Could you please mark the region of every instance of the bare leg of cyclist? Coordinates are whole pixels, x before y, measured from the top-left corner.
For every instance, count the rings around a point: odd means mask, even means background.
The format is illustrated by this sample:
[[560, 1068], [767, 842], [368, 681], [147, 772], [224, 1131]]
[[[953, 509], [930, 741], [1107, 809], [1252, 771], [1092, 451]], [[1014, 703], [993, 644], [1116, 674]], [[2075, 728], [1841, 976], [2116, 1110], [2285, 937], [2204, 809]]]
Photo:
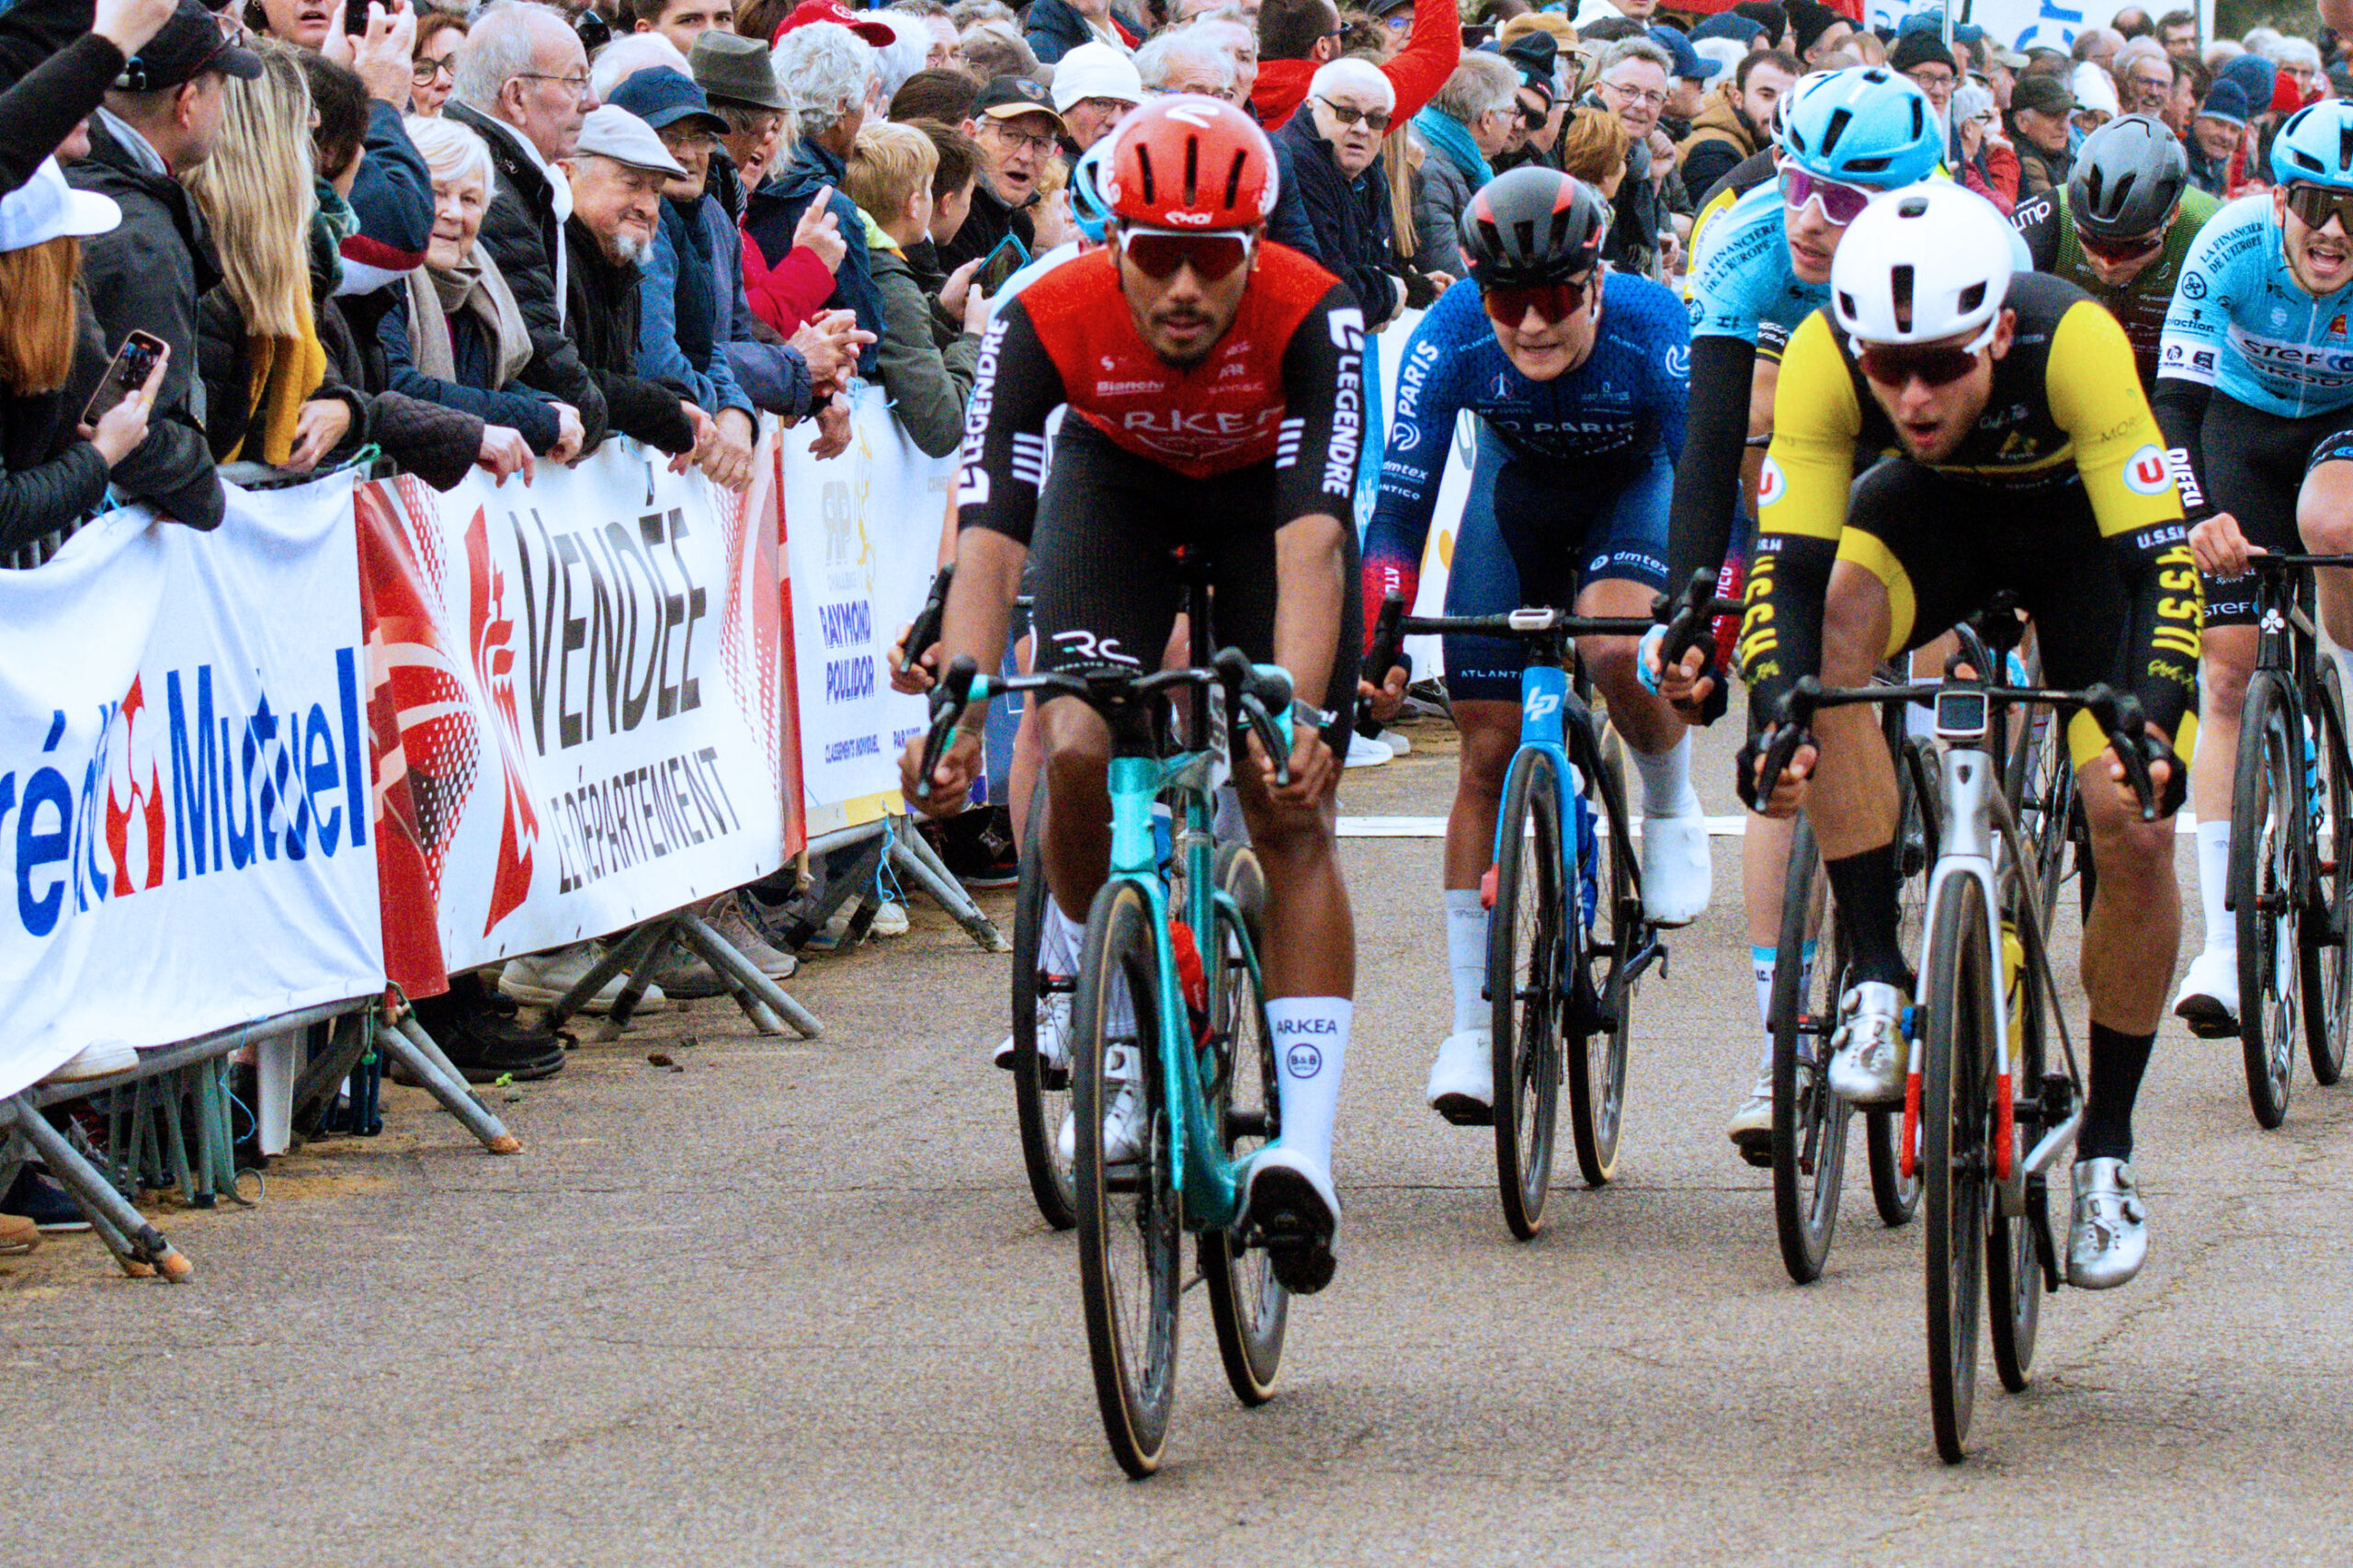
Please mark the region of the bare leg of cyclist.
[[2198, 870], [2204, 933], [2202, 951], [2194, 959], [2175, 999], [2174, 1010], [2201, 1038], [2226, 1038], [2237, 1034], [2238, 982], [2235, 918], [2226, 907], [2232, 807], [2241, 714], [2258, 642], [2255, 627], [2245, 625], [2206, 626], [2201, 636], [2200, 731], [2191, 765], [2189, 799], [2195, 812]]
[[[1577, 655], [1608, 707], [1611, 722], [1625, 744], [1641, 786], [1643, 835], [1642, 856], [1643, 889], [1645, 917], [1665, 926], [1687, 925], [1705, 911], [1711, 892], [1712, 864], [1703, 808], [1690, 778], [1691, 744], [1688, 723], [1664, 699], [1646, 689], [1637, 676], [1637, 640], [1631, 637], [1580, 638]], [[1580, 615], [1608, 618], [1648, 616], [1656, 591], [1646, 584], [1622, 579], [1603, 579], [1585, 585], [1574, 605]]]
[[[2335, 554], [2353, 553], [2353, 461], [2329, 461], [2316, 466], [2306, 476], [2298, 499], [2298, 528], [2307, 549], [2313, 553]], [[2315, 574], [2320, 619], [2337, 653], [2342, 672], [2347, 678], [2348, 695], [2353, 695], [2353, 570], [2324, 570]]]
[[1443, 915], [1453, 1011], [1451, 1028], [1431, 1068], [1425, 1099], [1449, 1119], [1467, 1125], [1483, 1122], [1492, 1108], [1491, 1006], [1484, 994], [1489, 916], [1483, 902], [1482, 881], [1492, 863], [1501, 793], [1518, 742], [1520, 713], [1518, 702], [1488, 699], [1461, 699], [1451, 704], [1461, 746], [1457, 785], [1448, 821], [1442, 882]]
[[[1795, 819], [1773, 819], [1750, 812], [1745, 815], [1742, 851], [1743, 899], [1760, 1026], [1760, 1044], [1756, 1077], [1726, 1127], [1727, 1135], [1746, 1159], [1758, 1164], [1768, 1162], [1771, 1116], [1771, 995], [1780, 957], [1778, 948], [1788, 864], [1796, 828]], [[1814, 960], [1814, 945], [1810, 943], [1790, 960], [1808, 965]]]

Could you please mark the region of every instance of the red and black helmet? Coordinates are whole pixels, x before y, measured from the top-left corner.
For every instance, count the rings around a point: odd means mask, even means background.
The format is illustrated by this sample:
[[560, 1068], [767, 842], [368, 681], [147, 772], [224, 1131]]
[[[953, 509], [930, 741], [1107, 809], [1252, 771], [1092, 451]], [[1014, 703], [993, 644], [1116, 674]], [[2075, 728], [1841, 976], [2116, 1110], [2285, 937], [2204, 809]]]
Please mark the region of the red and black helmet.
[[1472, 273], [1483, 284], [1513, 287], [1567, 282], [1588, 275], [1598, 263], [1609, 220], [1609, 208], [1596, 189], [1568, 175], [1534, 165], [1510, 170], [1480, 188], [1468, 201], [1460, 222], [1460, 241]]
[[1183, 96], [1152, 102], [1131, 114], [1116, 132], [1116, 144], [1100, 187], [1115, 217], [1127, 222], [1193, 231], [1248, 229], [1261, 224], [1276, 204], [1278, 179], [1274, 153], [1266, 134], [1240, 108], [1203, 96]]

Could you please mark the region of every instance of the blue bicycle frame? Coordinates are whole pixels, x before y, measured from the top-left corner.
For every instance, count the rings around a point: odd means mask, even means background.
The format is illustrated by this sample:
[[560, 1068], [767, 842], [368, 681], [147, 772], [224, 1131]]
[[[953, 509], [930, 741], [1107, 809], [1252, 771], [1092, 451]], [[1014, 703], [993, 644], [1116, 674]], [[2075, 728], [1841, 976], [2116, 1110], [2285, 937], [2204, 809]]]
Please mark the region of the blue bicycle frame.
[[[1519, 776], [1539, 754], [1550, 758], [1557, 821], [1574, 829], [1562, 833], [1563, 887], [1575, 886], [1579, 892], [1574, 902], [1576, 921], [1568, 950], [1582, 951], [1598, 909], [1597, 847], [1591, 808], [1582, 793], [1568, 788], [1573, 767], [1566, 743], [1566, 713], [1574, 703], [1581, 713], [1584, 705], [1574, 690], [1568, 672], [1557, 665], [1531, 660], [1521, 674], [1521, 733], [1499, 797], [1508, 801]], [[1513, 825], [1499, 812], [1489, 864], [1493, 867], [1502, 859], [1503, 835]]]

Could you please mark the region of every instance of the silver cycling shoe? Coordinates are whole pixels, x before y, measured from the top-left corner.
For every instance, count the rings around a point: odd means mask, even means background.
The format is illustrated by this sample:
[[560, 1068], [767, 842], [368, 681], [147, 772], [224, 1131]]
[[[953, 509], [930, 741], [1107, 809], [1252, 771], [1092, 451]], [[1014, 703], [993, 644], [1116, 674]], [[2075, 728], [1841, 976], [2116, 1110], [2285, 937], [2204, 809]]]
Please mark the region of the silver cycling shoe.
[[2073, 1172], [2074, 1201], [2068, 1245], [2067, 1273], [2070, 1283], [2080, 1289], [2099, 1290], [2121, 1286], [2134, 1278], [2144, 1264], [2147, 1249], [2146, 1210], [2129, 1163], [2114, 1158], [2097, 1157], [2075, 1162]]
[[1836, 1053], [1829, 1065], [1829, 1083], [1836, 1093], [1856, 1107], [1884, 1107], [1902, 1103], [1905, 1090], [1909, 1043], [1903, 1032], [1903, 1013], [1908, 1002], [1901, 989], [1884, 983], [1865, 981], [1850, 988], [1841, 999], [1840, 1022], [1833, 1041]]

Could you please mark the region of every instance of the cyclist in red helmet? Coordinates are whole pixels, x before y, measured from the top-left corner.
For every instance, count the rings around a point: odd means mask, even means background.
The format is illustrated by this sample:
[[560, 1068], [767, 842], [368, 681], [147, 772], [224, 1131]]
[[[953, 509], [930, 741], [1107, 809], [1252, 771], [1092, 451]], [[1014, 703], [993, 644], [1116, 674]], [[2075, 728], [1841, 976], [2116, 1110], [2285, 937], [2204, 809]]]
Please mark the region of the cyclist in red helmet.
[[[1295, 1293], [1329, 1281], [1340, 1210], [1329, 1171], [1331, 1131], [1353, 1008], [1354, 927], [1334, 841], [1336, 795], [1361, 642], [1353, 495], [1364, 414], [1362, 315], [1336, 278], [1307, 257], [1263, 238], [1277, 181], [1271, 144], [1233, 106], [1189, 95], [1148, 105], [1120, 127], [1104, 187], [1112, 213], [1108, 243], [1039, 278], [1000, 312], [984, 334], [966, 423], [956, 574], [936, 661], [942, 669], [961, 654], [995, 668], [1028, 565], [1040, 669], [1074, 672], [1157, 664], [1180, 599], [1176, 551], [1195, 551], [1210, 574], [1217, 642], [1288, 670], [1297, 696], [1288, 786], [1254, 739], [1233, 773], [1268, 890], [1267, 1017], [1278, 1047], [1280, 1139], [1260, 1150], [1246, 1177], [1249, 1222], [1269, 1236], [1272, 1270]], [[1075, 971], [1085, 915], [1108, 867], [1108, 734], [1097, 713], [1063, 699], [1044, 707], [1051, 804], [1043, 850], [1052, 892], [1040, 961]], [[927, 809], [960, 801], [982, 767], [978, 710], [938, 767]], [[1135, 1095], [1119, 1093], [1106, 1114], [1105, 1153], [1142, 1145]], [[922, 758], [918, 735], [902, 765], [911, 801]], [[1070, 411], [1050, 452], [1045, 422], [1061, 404]]]

